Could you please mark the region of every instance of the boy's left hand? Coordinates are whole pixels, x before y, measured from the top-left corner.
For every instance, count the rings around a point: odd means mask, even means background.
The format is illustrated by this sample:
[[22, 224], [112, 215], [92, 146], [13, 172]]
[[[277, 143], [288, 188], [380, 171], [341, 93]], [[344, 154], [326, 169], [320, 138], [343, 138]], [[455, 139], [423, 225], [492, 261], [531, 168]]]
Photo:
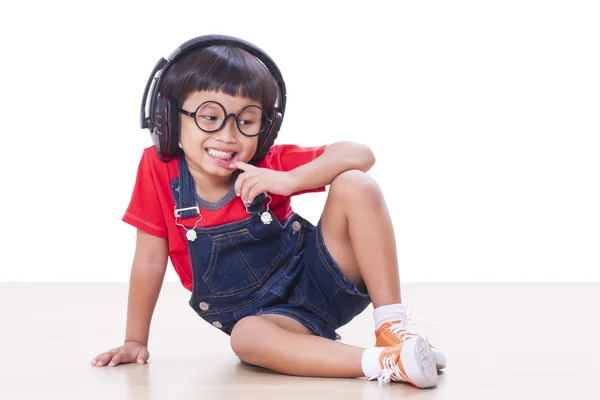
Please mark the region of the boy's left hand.
[[245, 203], [251, 203], [255, 197], [264, 192], [286, 196], [292, 194], [295, 190], [296, 185], [294, 177], [289, 172], [279, 171], [275, 171], [264, 168], [260, 168], [238, 161], [234, 162], [230, 167], [239, 169], [245, 171], [238, 176], [235, 185], [235, 189], [236, 195], [240, 196]]

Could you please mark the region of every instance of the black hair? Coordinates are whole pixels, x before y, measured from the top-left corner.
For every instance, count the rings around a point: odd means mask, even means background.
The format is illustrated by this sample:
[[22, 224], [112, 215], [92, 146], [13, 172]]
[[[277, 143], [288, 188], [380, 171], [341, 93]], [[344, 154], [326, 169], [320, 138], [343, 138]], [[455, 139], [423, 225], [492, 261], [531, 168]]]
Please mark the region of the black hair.
[[272, 115], [279, 96], [279, 88], [277, 82], [263, 63], [257, 58], [241, 48], [231, 45], [215, 45], [190, 52], [178, 59], [167, 72], [161, 85], [160, 93], [175, 100], [180, 108], [190, 94], [196, 91], [217, 91], [233, 96], [243, 96], [259, 102], [270, 117]]

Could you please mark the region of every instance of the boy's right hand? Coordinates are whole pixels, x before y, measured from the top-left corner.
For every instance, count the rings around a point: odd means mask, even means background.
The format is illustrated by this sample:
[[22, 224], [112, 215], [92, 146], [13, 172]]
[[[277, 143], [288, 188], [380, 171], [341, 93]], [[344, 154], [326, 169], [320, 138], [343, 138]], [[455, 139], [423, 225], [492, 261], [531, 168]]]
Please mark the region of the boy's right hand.
[[125, 341], [123, 345], [98, 355], [91, 361], [91, 365], [99, 367], [106, 366], [115, 366], [119, 364], [132, 363], [136, 362], [141, 365], [146, 363], [150, 356], [146, 346], [141, 343], [133, 341]]

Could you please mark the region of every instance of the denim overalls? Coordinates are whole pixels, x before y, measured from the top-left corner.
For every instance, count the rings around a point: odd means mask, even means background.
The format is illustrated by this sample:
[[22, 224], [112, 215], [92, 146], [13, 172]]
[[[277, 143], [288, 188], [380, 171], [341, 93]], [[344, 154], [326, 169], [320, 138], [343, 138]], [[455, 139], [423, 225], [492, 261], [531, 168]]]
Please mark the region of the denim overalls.
[[[237, 321], [247, 316], [265, 314], [280, 314], [297, 320], [318, 335], [332, 339], [340, 338], [334, 330], [344, 325], [370, 305], [370, 295], [361, 292], [345, 277], [326, 249], [319, 224], [315, 227], [297, 214], [292, 214], [286, 221], [280, 222], [268, 209], [269, 198], [261, 193], [247, 208], [248, 218], [218, 226], [185, 228], [193, 275], [193, 285], [190, 306], [206, 321], [229, 335]], [[179, 179], [175, 178], [171, 185], [176, 207], [176, 224], [183, 218], [200, 217], [199, 202], [207, 203], [197, 197], [194, 180], [189, 172], [183, 152], [179, 154]], [[224, 200], [235, 198], [232, 187], [229, 194]]]

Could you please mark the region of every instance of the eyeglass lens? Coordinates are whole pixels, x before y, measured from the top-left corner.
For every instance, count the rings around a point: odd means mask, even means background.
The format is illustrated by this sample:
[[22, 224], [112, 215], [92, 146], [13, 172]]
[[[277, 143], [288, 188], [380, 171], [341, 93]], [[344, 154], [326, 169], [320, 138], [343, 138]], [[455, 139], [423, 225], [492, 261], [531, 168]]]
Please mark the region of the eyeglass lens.
[[[208, 132], [214, 132], [221, 129], [224, 125], [226, 116], [225, 111], [222, 105], [216, 102], [209, 101], [202, 104], [198, 109], [196, 113], [196, 122], [201, 129]], [[235, 119], [238, 128], [244, 135], [255, 135], [259, 134], [263, 122], [267, 118], [266, 113], [263, 109], [257, 106], [251, 105], [242, 109]]]

